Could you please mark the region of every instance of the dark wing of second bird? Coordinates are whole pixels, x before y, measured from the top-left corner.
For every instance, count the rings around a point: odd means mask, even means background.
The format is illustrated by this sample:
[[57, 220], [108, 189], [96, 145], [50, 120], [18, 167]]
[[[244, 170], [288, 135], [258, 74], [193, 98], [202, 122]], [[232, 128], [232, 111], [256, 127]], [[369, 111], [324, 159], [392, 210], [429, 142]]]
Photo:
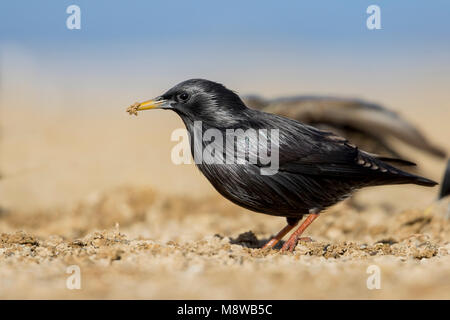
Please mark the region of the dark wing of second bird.
[[396, 113], [379, 105], [359, 100], [316, 96], [300, 96], [267, 100], [257, 96], [248, 96], [244, 100], [247, 105], [252, 108], [288, 117], [324, 130], [333, 132], [346, 138], [361, 148], [372, 153], [401, 158], [401, 153], [388, 142], [390, 138], [398, 139], [411, 146], [441, 158], [445, 157], [445, 152], [440, 148], [430, 143], [422, 133], [414, 126]]

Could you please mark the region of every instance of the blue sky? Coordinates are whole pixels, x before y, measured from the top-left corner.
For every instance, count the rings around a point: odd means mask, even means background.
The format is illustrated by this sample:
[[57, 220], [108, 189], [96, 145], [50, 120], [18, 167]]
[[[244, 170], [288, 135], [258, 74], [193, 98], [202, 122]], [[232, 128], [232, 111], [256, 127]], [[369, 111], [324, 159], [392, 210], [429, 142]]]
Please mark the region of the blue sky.
[[[432, 44], [438, 46], [448, 46], [450, 38], [450, 2], [442, 0], [424, 1], [391, 0], [387, 1], [269, 1], [265, 0], [227, 1], [196, 0], [184, 1], [54, 1], [19, 1], [2, 1], [0, 8], [0, 41], [15, 41], [34, 48], [62, 48], [73, 45], [102, 46], [119, 42], [139, 42], [144, 47], [177, 42], [181, 45], [204, 43], [262, 42], [269, 43], [284, 42], [300, 46], [306, 43], [313, 43], [332, 46], [384, 45], [388, 46], [403, 45], [420, 48], [424, 44]], [[365, 27], [366, 9], [369, 4], [378, 4], [381, 8], [383, 30], [370, 31]], [[71, 4], [79, 5], [82, 13], [82, 29], [78, 31], [66, 30], [65, 21], [68, 15], [64, 10]]]
[[[295, 93], [301, 88], [309, 92], [329, 91], [353, 94], [372, 88], [391, 87], [395, 84], [402, 86], [405, 78], [415, 80], [436, 75], [450, 79], [450, 1], [439, 0], [429, 1], [388, 0], [354, 1], [273, 1], [264, 0], [230, 1], [196, 0], [174, 1], [69, 1], [53, 0], [31, 1], [0, 1], [0, 62], [3, 79], [30, 72], [25, 66], [34, 65], [36, 79], [47, 80], [66, 89], [81, 85], [79, 80], [62, 79], [61, 74], [70, 74], [73, 79], [93, 80], [97, 89], [102, 82], [108, 90], [112, 85], [136, 89], [140, 86], [156, 86], [158, 91], [189, 77], [203, 77], [225, 82], [252, 92], [275, 88], [270, 94]], [[66, 9], [71, 3], [81, 7], [81, 30], [67, 30], [66, 25]], [[375, 3], [381, 7], [381, 30], [366, 29], [367, 7]], [[364, 83], [365, 88], [353, 89]]]

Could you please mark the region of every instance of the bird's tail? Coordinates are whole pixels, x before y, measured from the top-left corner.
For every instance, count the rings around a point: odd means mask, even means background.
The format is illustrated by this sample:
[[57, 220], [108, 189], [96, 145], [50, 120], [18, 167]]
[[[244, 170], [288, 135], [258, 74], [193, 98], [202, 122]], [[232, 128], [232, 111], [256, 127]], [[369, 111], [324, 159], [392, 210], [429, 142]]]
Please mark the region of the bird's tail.
[[393, 175], [396, 177], [392, 180], [391, 184], [414, 184], [428, 187], [432, 187], [438, 184], [438, 183], [430, 179], [414, 174], [404, 171], [390, 165], [391, 164], [397, 164], [405, 166], [415, 166], [416, 164], [410, 161], [401, 159], [380, 156], [376, 156], [376, 160], [381, 160], [388, 169], [392, 169]]
[[430, 179], [423, 177], [414, 175], [414, 178], [413, 183], [419, 185], [423, 186], [432, 187], [438, 184], [438, 183]]
[[381, 184], [389, 184], [393, 185], [400, 184], [414, 184], [427, 187], [432, 187], [437, 185], [438, 183], [430, 179], [403, 171], [401, 171], [397, 169], [397, 174], [396, 172], [395, 176]]

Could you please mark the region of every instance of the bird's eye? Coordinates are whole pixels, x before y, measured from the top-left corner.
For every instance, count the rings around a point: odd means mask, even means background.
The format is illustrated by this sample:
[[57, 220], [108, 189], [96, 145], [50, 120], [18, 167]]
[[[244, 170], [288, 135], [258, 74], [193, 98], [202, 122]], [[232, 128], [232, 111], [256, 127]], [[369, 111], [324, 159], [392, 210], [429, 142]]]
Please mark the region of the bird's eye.
[[178, 95], [178, 99], [183, 102], [187, 101], [189, 99], [189, 95], [186, 93], [182, 93]]

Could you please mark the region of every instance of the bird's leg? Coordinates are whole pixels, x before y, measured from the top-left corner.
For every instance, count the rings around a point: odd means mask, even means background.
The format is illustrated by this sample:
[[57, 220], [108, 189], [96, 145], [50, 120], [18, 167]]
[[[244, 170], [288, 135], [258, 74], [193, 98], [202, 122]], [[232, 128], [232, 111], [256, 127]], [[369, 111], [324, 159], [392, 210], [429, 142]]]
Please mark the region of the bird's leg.
[[297, 225], [300, 219], [296, 218], [287, 218], [287, 224], [282, 230], [277, 233], [277, 235], [267, 242], [262, 248], [263, 249], [269, 248], [273, 248], [279, 241]]
[[311, 209], [309, 215], [306, 219], [293, 234], [289, 237], [288, 241], [285, 242], [281, 250], [282, 251], [286, 251], [288, 250], [292, 252], [300, 239], [301, 239], [300, 236], [309, 225], [319, 216], [320, 210], [321, 209]]

